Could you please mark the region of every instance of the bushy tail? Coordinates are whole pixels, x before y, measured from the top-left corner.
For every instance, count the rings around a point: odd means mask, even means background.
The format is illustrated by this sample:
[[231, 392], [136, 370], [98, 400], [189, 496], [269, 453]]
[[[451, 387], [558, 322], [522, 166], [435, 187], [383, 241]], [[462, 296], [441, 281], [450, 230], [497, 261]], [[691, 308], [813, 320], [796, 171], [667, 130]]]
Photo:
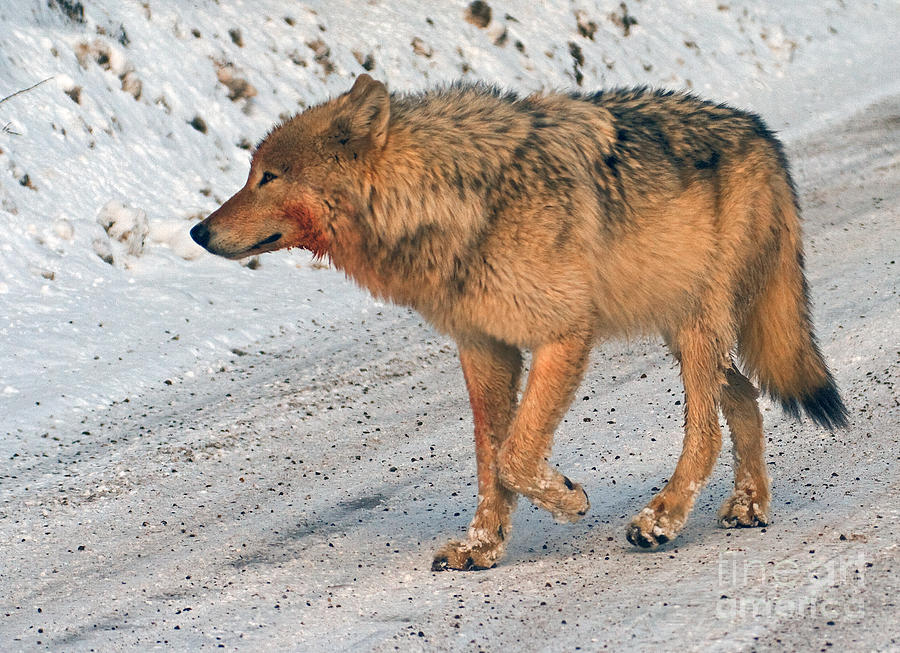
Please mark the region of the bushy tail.
[[785, 239], [775, 267], [764, 289], [750, 311], [739, 336], [739, 351], [747, 372], [757, 378], [761, 389], [780, 402], [784, 410], [793, 417], [800, 418], [800, 408], [816, 423], [829, 429], [847, 426], [847, 412], [833, 378], [818, 347], [813, 331], [810, 314], [807, 284], [804, 276], [802, 251], [799, 242], [799, 224], [792, 206], [788, 213], [796, 221], [789, 230], [795, 237]]

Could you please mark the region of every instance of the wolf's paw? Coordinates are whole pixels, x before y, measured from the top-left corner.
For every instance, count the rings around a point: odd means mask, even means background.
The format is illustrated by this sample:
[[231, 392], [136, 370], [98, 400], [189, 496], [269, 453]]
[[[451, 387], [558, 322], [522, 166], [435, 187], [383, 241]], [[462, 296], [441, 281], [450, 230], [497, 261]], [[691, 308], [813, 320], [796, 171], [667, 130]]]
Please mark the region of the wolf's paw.
[[724, 528], [767, 526], [768, 522], [768, 498], [758, 497], [755, 492], [742, 488], [736, 490], [722, 505], [718, 513], [719, 525]]
[[561, 476], [563, 488], [558, 491], [549, 490], [540, 496], [532, 498], [534, 504], [549, 511], [556, 522], [563, 523], [576, 522], [585, 516], [590, 507], [590, 502], [582, 484], [574, 483], [566, 476]]
[[673, 519], [669, 513], [665, 511], [659, 512], [648, 506], [632, 519], [626, 532], [626, 537], [629, 543], [639, 547], [652, 549], [675, 538], [683, 525], [683, 520]]
[[575, 522], [585, 516], [590, 506], [586, 492], [581, 484], [573, 483], [569, 478], [546, 466], [541, 472], [515, 477], [501, 469], [501, 478], [507, 487], [523, 495], [538, 507], [547, 510], [557, 522], [564, 523]]
[[503, 554], [504, 544], [502, 540], [498, 542], [488, 542], [472, 539], [465, 541], [458, 541], [454, 540], [449, 542], [436, 552], [432, 564], [432, 571], [458, 570], [463, 571], [478, 571], [492, 568]]

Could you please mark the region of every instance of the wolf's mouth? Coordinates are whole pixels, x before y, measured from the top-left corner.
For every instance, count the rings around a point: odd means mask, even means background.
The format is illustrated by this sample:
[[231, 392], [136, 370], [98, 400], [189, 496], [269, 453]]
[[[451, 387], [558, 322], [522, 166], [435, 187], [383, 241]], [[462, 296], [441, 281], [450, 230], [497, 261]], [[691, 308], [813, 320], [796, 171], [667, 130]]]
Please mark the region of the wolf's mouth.
[[266, 246], [276, 242], [282, 238], [282, 233], [276, 233], [240, 251], [227, 254], [223, 254], [228, 258], [233, 259], [239, 259], [257, 253], [256, 251]]
[[277, 241], [282, 237], [282, 233], [276, 233], [260, 241], [251, 247], [250, 250], [259, 248]]

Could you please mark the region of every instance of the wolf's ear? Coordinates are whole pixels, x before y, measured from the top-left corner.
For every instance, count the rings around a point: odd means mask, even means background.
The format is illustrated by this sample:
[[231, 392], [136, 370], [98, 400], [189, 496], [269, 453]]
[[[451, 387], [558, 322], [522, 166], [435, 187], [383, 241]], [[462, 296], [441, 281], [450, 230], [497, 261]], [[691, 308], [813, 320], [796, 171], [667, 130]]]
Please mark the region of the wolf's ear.
[[368, 140], [374, 149], [381, 149], [386, 142], [388, 123], [390, 116], [390, 101], [389, 94], [385, 85], [364, 73], [358, 76], [353, 86], [347, 95], [351, 116], [352, 131], [354, 139]]

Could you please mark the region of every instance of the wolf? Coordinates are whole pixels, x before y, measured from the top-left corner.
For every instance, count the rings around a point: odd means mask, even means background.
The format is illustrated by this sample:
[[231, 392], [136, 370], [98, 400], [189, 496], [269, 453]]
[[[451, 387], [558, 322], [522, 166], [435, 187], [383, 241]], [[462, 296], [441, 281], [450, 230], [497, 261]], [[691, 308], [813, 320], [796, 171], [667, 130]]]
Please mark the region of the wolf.
[[[721, 450], [720, 410], [733, 440], [734, 488], [717, 515], [722, 527], [748, 527], [768, 524], [770, 499], [761, 416], [753, 379], [792, 416], [806, 415], [824, 428], [845, 427], [848, 414], [814, 336], [804, 269], [797, 196], [781, 144], [757, 115], [678, 92], [635, 88], [582, 93], [547, 92], [523, 96], [481, 83], [459, 83], [414, 94], [389, 93], [385, 85], [362, 73], [347, 92], [275, 126], [254, 151], [247, 184], [190, 232], [194, 240], [212, 253], [233, 259], [298, 246], [330, 261], [373, 295], [413, 308], [456, 342], [474, 421], [478, 490], [477, 506], [465, 539], [450, 541], [434, 555], [433, 569], [479, 570], [492, 567], [502, 558], [510, 536], [511, 514], [521, 494], [562, 522], [579, 520], [590, 508], [585, 489], [548, 463], [553, 436], [583, 376], [593, 344], [608, 338], [658, 333], [680, 366], [685, 398], [683, 450], [669, 481], [627, 525], [628, 542], [653, 549], [678, 535]], [[532, 351], [531, 369], [520, 398], [523, 348]]]

